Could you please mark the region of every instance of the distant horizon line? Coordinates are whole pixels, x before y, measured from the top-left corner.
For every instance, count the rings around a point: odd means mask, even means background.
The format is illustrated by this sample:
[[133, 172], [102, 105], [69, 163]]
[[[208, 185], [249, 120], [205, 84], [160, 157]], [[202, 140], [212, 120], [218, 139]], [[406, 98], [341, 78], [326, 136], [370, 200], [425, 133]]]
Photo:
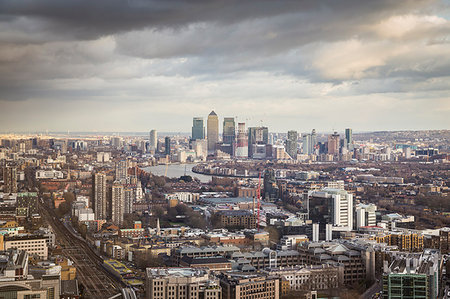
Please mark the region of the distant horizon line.
[[[151, 130], [147, 131], [37, 131], [33, 132], [27, 131], [8, 131], [10, 132], [0, 131], [1, 136], [2, 135], [16, 134], [25, 135], [53, 134], [64, 135], [90, 134], [92, 135], [116, 135], [120, 136], [121, 134], [142, 135], [148, 135]], [[352, 129], [352, 133], [355, 134], [379, 133], [388, 132], [415, 132], [438, 131], [450, 131], [450, 129], [419, 129], [421, 130], [413, 129], [391, 130], [379, 130], [369, 131], [371, 130], [363, 131], [365, 130], [357, 131], [353, 130], [353, 128], [345, 128], [341, 131], [337, 130], [329, 131], [316, 131], [316, 134], [331, 134], [335, 132], [345, 132], [345, 129]], [[173, 131], [160, 131], [156, 130], [158, 134], [166, 134], [175, 135], [173, 134], [191, 135], [191, 132]], [[287, 134], [289, 130], [285, 132], [277, 132], [273, 131], [268, 133], [283, 134]], [[305, 132], [296, 130], [292, 130], [301, 133], [307, 133]]]

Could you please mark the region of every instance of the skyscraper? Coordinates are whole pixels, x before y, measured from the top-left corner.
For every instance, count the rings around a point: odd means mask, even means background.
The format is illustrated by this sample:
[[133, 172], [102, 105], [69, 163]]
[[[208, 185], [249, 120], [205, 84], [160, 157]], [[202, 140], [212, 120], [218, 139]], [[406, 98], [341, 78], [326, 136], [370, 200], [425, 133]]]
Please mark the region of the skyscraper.
[[119, 226], [123, 225], [123, 217], [125, 205], [125, 196], [124, 187], [120, 182], [116, 181], [113, 183], [112, 190], [111, 215], [112, 222]]
[[313, 129], [311, 133], [311, 134], [304, 133], [302, 135], [303, 151], [302, 149], [303, 154], [312, 155], [310, 154], [315, 154], [315, 150], [317, 143], [317, 137], [315, 129]]
[[245, 123], [238, 123], [238, 127], [237, 144], [236, 149], [235, 156], [239, 158], [247, 158], [248, 156], [248, 139], [247, 132], [245, 127]]
[[17, 179], [17, 171], [16, 167], [10, 166], [4, 166], [3, 169], [4, 190], [4, 193], [16, 193], [18, 192]]
[[171, 154], [171, 150], [170, 141], [171, 143], [170, 137], [165, 137], [165, 153], [166, 155], [170, 155]]
[[268, 128], [266, 127], [250, 127], [248, 131], [248, 157], [253, 158], [254, 149], [253, 149], [255, 145], [259, 144], [263, 144], [264, 145], [268, 144]]
[[217, 114], [213, 111], [208, 115], [207, 124], [207, 132], [208, 150], [208, 154], [214, 154], [216, 149], [216, 146], [219, 140], [219, 129], [218, 118]]
[[339, 134], [336, 133], [338, 132], [334, 132], [334, 134], [328, 136], [328, 154], [337, 155], [339, 154], [339, 150], [340, 138]]
[[126, 160], [122, 160], [118, 162], [116, 162], [115, 167], [115, 176], [116, 180], [126, 180], [128, 176], [128, 164]]
[[304, 134], [302, 136], [302, 140], [303, 148], [302, 150], [303, 154], [310, 155], [311, 153], [310, 148], [311, 150], [311, 135], [309, 134]]
[[94, 204], [95, 214], [96, 220], [101, 220], [106, 219], [107, 215], [107, 209], [106, 186], [106, 174], [104, 173], [95, 173], [94, 176]]
[[295, 160], [297, 159], [297, 149], [298, 139], [298, 135], [297, 131], [288, 131], [287, 135], [286, 146], [286, 151], [291, 158]]
[[310, 148], [311, 150], [310, 149], [311, 154], [315, 154], [315, 150], [317, 145], [317, 135], [315, 129], [312, 129], [311, 136]]
[[153, 150], [151, 151], [156, 150], [157, 144], [157, 131], [155, 130], [151, 130], [150, 133], [150, 143], [149, 141], [150, 149]]
[[192, 140], [206, 139], [205, 138], [205, 132], [204, 121], [202, 117], [195, 117], [193, 118], [192, 135]]
[[352, 129], [350, 128], [346, 128], [345, 131], [345, 136], [346, 142], [345, 147], [349, 150], [353, 150], [352, 146], [353, 142], [352, 137]]
[[236, 131], [234, 118], [226, 117], [223, 122], [223, 141], [222, 150], [226, 151], [229, 154], [233, 156], [235, 154], [234, 151], [236, 140]]
[[235, 122], [234, 118], [226, 117], [225, 116], [223, 123], [223, 143], [226, 144], [234, 144], [235, 142], [236, 133], [235, 132], [236, 128], [235, 127]]

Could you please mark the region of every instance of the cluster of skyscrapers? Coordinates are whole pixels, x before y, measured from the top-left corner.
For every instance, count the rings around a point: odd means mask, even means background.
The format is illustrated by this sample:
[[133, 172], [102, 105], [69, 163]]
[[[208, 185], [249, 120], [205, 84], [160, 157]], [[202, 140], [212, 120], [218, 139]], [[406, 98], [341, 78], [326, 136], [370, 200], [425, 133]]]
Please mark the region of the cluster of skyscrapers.
[[[206, 130], [203, 117], [193, 117], [191, 145], [194, 150], [199, 144], [203, 144], [208, 155], [215, 155], [219, 151], [228, 154], [237, 158], [252, 158], [257, 159], [272, 158], [275, 156], [288, 158], [296, 160], [299, 153], [306, 155], [318, 155], [322, 153], [337, 155], [341, 153], [343, 148], [349, 151], [353, 150], [352, 129], [346, 129], [345, 134], [345, 139], [341, 140], [339, 135], [336, 132], [328, 136], [328, 140], [322, 142], [318, 142], [318, 137], [314, 128], [311, 133], [300, 134], [296, 131], [292, 130], [287, 132], [287, 137], [281, 144], [275, 140], [273, 134], [269, 134], [268, 128], [264, 126], [246, 128], [246, 124], [243, 122], [236, 123], [234, 117], [225, 117], [223, 121], [222, 140], [220, 140], [218, 115], [213, 111], [208, 115], [206, 123]], [[279, 147], [281, 147], [282, 155]]]
[[[215, 111], [211, 111], [206, 120], [202, 117], [193, 117], [191, 136], [188, 150], [177, 151], [177, 161], [182, 162], [184, 156], [188, 156], [195, 160], [206, 160], [206, 156], [213, 156], [218, 159], [232, 157], [243, 159], [247, 158], [254, 159], [300, 160], [311, 159], [323, 154], [328, 155], [327, 160], [334, 157], [349, 156], [354, 149], [351, 129], [345, 129], [345, 138], [341, 139], [339, 134], [335, 132], [327, 137], [322, 135], [320, 141], [315, 129], [308, 133], [299, 134], [296, 130], [290, 130], [285, 134], [269, 133], [268, 127], [264, 126], [246, 127], [246, 122], [236, 122], [235, 117], [224, 117], [222, 125], [222, 135], [220, 131], [219, 118]], [[161, 153], [167, 156], [171, 155], [172, 150], [170, 137], [165, 137], [163, 143], [158, 143], [158, 138], [156, 130], [150, 130], [149, 143], [145, 146], [147, 152]]]

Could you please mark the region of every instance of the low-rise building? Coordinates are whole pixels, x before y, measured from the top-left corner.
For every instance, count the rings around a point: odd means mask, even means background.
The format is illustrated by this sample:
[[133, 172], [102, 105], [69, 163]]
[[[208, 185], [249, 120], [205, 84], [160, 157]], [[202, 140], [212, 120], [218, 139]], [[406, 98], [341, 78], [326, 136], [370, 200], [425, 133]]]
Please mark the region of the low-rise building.
[[231, 245], [225, 246], [206, 246], [202, 247], [188, 246], [182, 246], [172, 249], [171, 256], [175, 264], [179, 265], [181, 260], [184, 256], [193, 257], [207, 257], [220, 256], [224, 257], [229, 255], [235, 252], [240, 252], [240, 249], [238, 247]]
[[362, 245], [354, 243], [350, 241], [339, 241], [334, 242], [306, 242], [297, 247], [300, 254], [300, 264], [316, 265], [329, 264], [344, 265], [344, 285], [351, 285], [365, 281], [375, 281], [375, 253], [373, 249], [370, 245]]
[[257, 215], [247, 210], [227, 210], [218, 212], [220, 219], [220, 223], [222, 227], [229, 228], [246, 228], [253, 229], [257, 228], [257, 219], [258, 219]]
[[204, 299], [221, 299], [222, 291], [218, 279], [211, 275], [205, 269], [185, 268], [146, 268], [146, 285], [145, 283], [146, 294], [145, 299], [189, 299], [193, 298]]
[[276, 277], [271, 277], [264, 275], [241, 273], [233, 273], [223, 273], [218, 276], [220, 278], [220, 282], [223, 292], [223, 299], [252, 299], [256, 298], [273, 299], [279, 299], [280, 295], [280, 280]]
[[325, 265], [316, 265], [300, 266], [280, 268], [271, 268], [261, 271], [270, 276], [274, 276], [278, 277], [283, 281], [288, 281], [288, 289], [281, 292], [284, 293], [291, 291], [306, 291], [331, 290], [343, 287], [344, 273], [344, 267], [341, 265]]
[[389, 266], [386, 260], [384, 267], [383, 280], [383, 299], [396, 298], [416, 298], [420, 299], [433, 298], [439, 298], [443, 295], [442, 292], [443, 288], [441, 284], [440, 273], [440, 267], [442, 262], [442, 258], [438, 250], [427, 249], [421, 254], [398, 254]]
[[41, 260], [47, 260], [48, 256], [48, 248], [47, 244], [48, 240], [45, 236], [33, 235], [27, 235], [8, 237], [4, 237], [0, 235], [0, 249], [7, 250], [12, 248], [26, 251], [30, 255], [38, 256]]
[[221, 256], [207, 257], [192, 257], [184, 256], [180, 262], [180, 266], [186, 267], [197, 268], [206, 268], [210, 270], [217, 271], [231, 270], [231, 262], [227, 259]]

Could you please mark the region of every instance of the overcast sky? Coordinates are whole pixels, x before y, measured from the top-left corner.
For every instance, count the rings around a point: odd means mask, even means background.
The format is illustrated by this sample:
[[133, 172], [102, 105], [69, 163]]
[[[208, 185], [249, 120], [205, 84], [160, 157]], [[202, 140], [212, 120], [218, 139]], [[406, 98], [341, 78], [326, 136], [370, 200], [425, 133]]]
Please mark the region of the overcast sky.
[[147, 131], [154, 128], [160, 131], [190, 131], [194, 115], [206, 117], [213, 108], [221, 119], [232, 115], [251, 125], [267, 125], [271, 131], [282, 132], [292, 129], [305, 132], [315, 128], [319, 131], [342, 130], [349, 126], [355, 131], [414, 129], [450, 129], [450, 1], [380, 0], [372, 1], [350, 0], [307, 1], [205, 0], [130, 0], [126, 1], [116, 0], [0, 0], [0, 131]]

